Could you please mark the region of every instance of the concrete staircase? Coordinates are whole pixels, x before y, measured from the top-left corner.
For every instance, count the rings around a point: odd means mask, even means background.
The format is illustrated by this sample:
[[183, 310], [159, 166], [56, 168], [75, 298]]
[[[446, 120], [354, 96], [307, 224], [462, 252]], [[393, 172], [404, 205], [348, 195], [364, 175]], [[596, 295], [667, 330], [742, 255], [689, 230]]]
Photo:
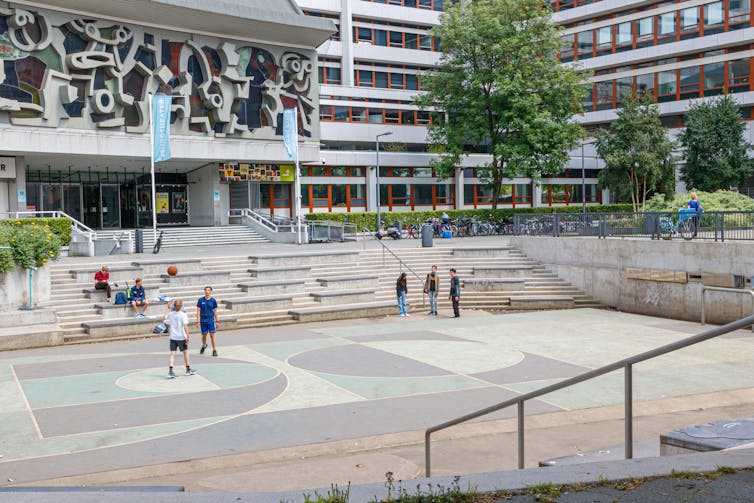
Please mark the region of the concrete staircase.
[[[281, 257], [263, 256], [258, 258], [243, 256], [206, 258], [195, 264], [197, 271], [229, 273], [227, 282], [213, 284], [213, 295], [219, 302], [218, 313], [222, 321], [220, 331], [236, 328], [273, 326], [298, 322], [295, 311], [318, 310], [324, 311], [319, 319], [334, 319], [349, 317], [342, 312], [354, 308], [353, 316], [360, 317], [397, 313], [395, 302], [395, 282], [403, 267], [389, 254], [378, 251], [345, 252], [339, 257], [328, 254], [307, 253]], [[400, 249], [399, 257], [424, 280], [432, 265], [437, 265], [441, 281], [439, 309], [450, 309], [450, 302], [447, 298], [449, 267], [455, 267], [462, 281], [475, 277], [475, 268], [505, 266], [525, 273], [521, 286], [515, 290], [475, 292], [462, 290], [461, 309], [477, 309], [496, 312], [512, 311], [511, 298], [527, 298], [557, 295], [571, 300], [570, 307], [600, 307], [598, 303], [538, 264], [514, 249], [498, 248], [478, 256], [459, 256], [453, 249], [439, 248]], [[66, 343], [148, 336], [153, 324], [143, 324], [128, 331], [115, 325], [106, 338], [92, 336], [81, 324], [105, 320], [100, 305], [104, 302], [92, 300], [84, 290], [93, 286], [91, 282], [76, 282], [70, 265], [56, 264], [51, 267], [52, 299], [45, 305], [55, 310]], [[303, 287], [285, 295], [287, 305], [257, 312], [243, 312], [232, 309], [221, 301], [249, 299], [251, 295], [240, 285], [257, 283], [261, 277], [254, 276], [278, 267], [280, 280], [296, 279], [303, 281]], [[141, 272], [128, 270], [121, 272], [121, 277], [129, 277], [128, 285], [134, 284], [129, 274], [142, 276], [145, 287], [159, 288], [159, 294], [183, 299], [189, 316], [193, 321], [195, 301], [203, 294], [204, 281], [200, 278], [186, 285], [170, 284], [163, 272], [170, 260], [166, 258], [164, 266], [146, 268]], [[322, 281], [338, 277], [351, 278], [363, 290], [368, 290], [368, 300], [353, 301], [357, 296], [344, 295], [339, 297], [336, 288], [325, 286]], [[407, 300], [411, 312], [423, 313], [429, 310], [420, 280], [407, 271], [409, 275]], [[148, 312], [155, 324], [165, 311], [165, 304], [155, 303]], [[313, 295], [336, 291], [336, 296], [325, 304], [317, 301]], [[122, 317], [122, 325], [134, 325], [134, 319], [129, 310], [118, 311]], [[119, 267], [132, 267], [132, 259], [121, 263], [110, 262], [111, 273]], [[263, 266], [271, 260], [283, 265]], [[76, 270], [93, 268], [80, 266]], [[188, 270], [179, 264], [179, 270]], [[299, 276], [301, 270], [308, 272]]]
[[[164, 231], [162, 243], [162, 248], [191, 247], [197, 246], [250, 244], [270, 241], [245, 225], [231, 225], [219, 227], [192, 227], [158, 228], [158, 236], [160, 231]], [[154, 235], [151, 229], [144, 229], [144, 252], [151, 252], [154, 245]], [[105, 231], [97, 233], [99, 237], [110, 238], [119, 236], [120, 231]]]

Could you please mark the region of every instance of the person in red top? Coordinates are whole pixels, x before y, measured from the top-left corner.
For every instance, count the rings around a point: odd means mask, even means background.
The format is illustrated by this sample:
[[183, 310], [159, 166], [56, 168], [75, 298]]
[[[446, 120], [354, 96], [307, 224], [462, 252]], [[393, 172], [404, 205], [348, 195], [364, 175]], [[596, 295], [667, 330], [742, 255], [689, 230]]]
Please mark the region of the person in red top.
[[94, 288], [100, 290], [106, 290], [107, 299], [109, 303], [111, 300], [111, 287], [109, 281], [109, 270], [107, 266], [103, 266], [101, 270], [96, 272], [94, 276], [95, 283]]

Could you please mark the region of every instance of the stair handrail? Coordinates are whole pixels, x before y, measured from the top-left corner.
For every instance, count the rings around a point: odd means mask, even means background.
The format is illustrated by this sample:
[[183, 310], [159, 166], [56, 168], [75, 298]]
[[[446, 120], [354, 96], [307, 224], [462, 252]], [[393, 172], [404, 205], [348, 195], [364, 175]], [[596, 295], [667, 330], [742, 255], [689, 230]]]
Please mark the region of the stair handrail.
[[[385, 244], [376, 234], [371, 232], [368, 228], [363, 228], [364, 233], [370, 236], [378, 243], [389, 253], [398, 261], [401, 266], [406, 268], [409, 272], [421, 282], [423, 290], [426, 289], [426, 284], [424, 280], [406, 263]], [[423, 293], [422, 299], [422, 303], [424, 306], [424, 296], [427, 295]]]
[[61, 210], [25, 210], [27, 211], [7, 212], [1, 212], [0, 215], [4, 218], [27, 218], [32, 217], [43, 218], [47, 217], [54, 218], [68, 218], [72, 223], [72, 230], [87, 237], [90, 242], [96, 239], [96, 232], [92, 229], [73, 217]]
[[228, 212], [230, 217], [236, 217], [249, 218], [264, 226], [273, 232], [283, 232], [283, 227], [289, 227], [285, 232], [296, 232], [294, 221], [289, 219], [287, 221], [283, 221], [279, 224], [275, 222], [275, 217], [269, 218], [248, 208], [238, 208], [236, 209], [232, 209]]
[[633, 377], [632, 368], [635, 364], [685, 348], [754, 324], [754, 314], [725, 325], [706, 330], [698, 334], [618, 361], [559, 382], [459, 417], [429, 428], [425, 432], [425, 477], [431, 477], [431, 464], [430, 437], [432, 433], [466, 422], [517, 404], [517, 457], [519, 470], [524, 468], [524, 402], [566, 388], [623, 368], [624, 372], [624, 429], [625, 459], [633, 459]]

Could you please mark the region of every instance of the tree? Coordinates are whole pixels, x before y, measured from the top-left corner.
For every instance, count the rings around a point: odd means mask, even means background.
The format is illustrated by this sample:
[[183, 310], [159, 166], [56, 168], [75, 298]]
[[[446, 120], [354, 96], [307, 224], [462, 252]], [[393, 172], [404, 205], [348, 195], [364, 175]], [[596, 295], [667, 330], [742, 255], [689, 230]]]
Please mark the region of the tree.
[[730, 94], [714, 100], [693, 104], [688, 111], [686, 128], [680, 136], [680, 142], [684, 149], [685, 165], [681, 167], [681, 178], [689, 188], [707, 191], [743, 186], [754, 170], [754, 166], [747, 150], [752, 147], [743, 137], [745, 125], [742, 121], [738, 105]]
[[428, 128], [430, 141], [441, 148], [435, 167], [442, 178], [452, 177], [463, 156], [481, 148], [491, 155], [491, 161], [477, 169], [477, 175], [491, 187], [493, 209], [497, 204], [503, 180], [518, 175], [530, 176], [535, 179], [545, 174], [557, 174], [569, 160], [568, 153], [583, 135], [583, 128], [571, 118], [581, 112], [582, 84], [586, 77], [584, 73], [559, 63], [555, 56], [562, 45], [547, 2], [540, 0], [476, 0], [452, 3], [440, 19], [440, 25], [432, 30], [432, 35], [440, 40], [442, 53], [438, 66], [422, 78], [422, 88], [427, 92], [415, 100], [423, 110], [442, 111], [433, 115], [436, 119]]
[[632, 95], [622, 102], [617, 112], [618, 118], [611, 126], [609, 131], [598, 131], [596, 138], [597, 154], [605, 161], [605, 167], [599, 174], [599, 188], [608, 188], [620, 198], [630, 198], [635, 211], [644, 211], [645, 203], [648, 195], [653, 192], [661, 192], [670, 197], [674, 193], [675, 173], [675, 164], [672, 152], [675, 145], [666, 135], [666, 129], [662, 126], [658, 108], [653, 105], [650, 97], [639, 99]]

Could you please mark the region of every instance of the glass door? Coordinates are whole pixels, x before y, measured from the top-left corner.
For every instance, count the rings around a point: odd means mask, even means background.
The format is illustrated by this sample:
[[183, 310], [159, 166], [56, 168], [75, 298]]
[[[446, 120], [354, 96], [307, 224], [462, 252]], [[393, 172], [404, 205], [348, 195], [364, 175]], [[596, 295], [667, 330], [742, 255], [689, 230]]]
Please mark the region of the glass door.
[[83, 223], [90, 228], [100, 228], [100, 192], [98, 184], [94, 183], [95, 184], [85, 184], [83, 188], [84, 210], [84, 216]]
[[119, 185], [113, 184], [103, 184], [100, 186], [101, 192], [101, 200], [102, 228], [115, 228], [120, 227], [120, 192]]

